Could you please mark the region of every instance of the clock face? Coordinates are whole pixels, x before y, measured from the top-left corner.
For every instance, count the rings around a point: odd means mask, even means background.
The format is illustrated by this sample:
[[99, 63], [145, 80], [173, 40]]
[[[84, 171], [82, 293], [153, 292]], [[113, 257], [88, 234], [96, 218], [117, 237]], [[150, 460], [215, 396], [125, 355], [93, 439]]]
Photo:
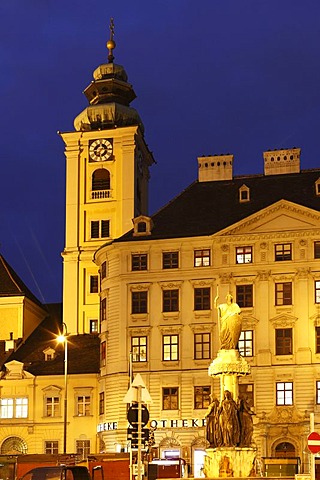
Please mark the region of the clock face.
[[111, 156], [113, 151], [113, 147], [111, 142], [109, 141], [111, 140], [103, 139], [99, 139], [94, 141], [90, 144], [89, 149], [90, 158], [95, 161], [103, 161], [109, 159]]

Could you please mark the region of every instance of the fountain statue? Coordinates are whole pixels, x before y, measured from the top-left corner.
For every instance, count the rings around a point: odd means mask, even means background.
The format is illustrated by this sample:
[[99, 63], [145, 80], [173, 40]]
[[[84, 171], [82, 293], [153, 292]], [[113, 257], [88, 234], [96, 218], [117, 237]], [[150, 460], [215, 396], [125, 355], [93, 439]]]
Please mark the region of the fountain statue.
[[233, 296], [229, 293], [226, 297], [226, 303], [218, 304], [218, 296], [216, 296], [214, 303], [218, 313], [220, 348], [216, 357], [209, 367], [209, 376], [220, 378], [220, 398], [210, 397], [211, 402], [206, 413], [206, 438], [210, 446], [206, 451], [204, 471], [207, 477], [248, 477], [252, 470], [257, 450], [252, 445], [253, 423], [253, 412], [245, 396], [239, 396], [238, 380], [240, 376], [249, 375], [250, 368], [246, 360], [239, 354], [238, 343], [242, 328], [241, 311], [237, 303], [233, 302]]

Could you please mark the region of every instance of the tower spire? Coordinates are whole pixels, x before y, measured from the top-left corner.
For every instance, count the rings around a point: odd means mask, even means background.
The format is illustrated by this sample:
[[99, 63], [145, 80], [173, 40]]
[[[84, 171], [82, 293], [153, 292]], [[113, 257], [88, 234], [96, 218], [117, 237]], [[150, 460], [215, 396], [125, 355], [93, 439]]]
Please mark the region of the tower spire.
[[110, 33], [110, 39], [107, 41], [106, 45], [109, 51], [108, 57], [108, 61], [109, 63], [113, 63], [114, 57], [113, 52], [114, 48], [115, 50], [116, 44], [114, 40], [114, 20], [111, 16], [110, 21], [110, 26], [109, 24]]

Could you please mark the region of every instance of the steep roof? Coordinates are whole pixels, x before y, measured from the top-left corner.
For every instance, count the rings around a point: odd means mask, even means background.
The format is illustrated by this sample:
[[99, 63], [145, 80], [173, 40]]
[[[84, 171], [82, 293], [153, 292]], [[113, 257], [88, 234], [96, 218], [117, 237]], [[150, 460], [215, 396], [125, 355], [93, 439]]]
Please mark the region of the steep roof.
[[[315, 210], [320, 211], [320, 196], [316, 196], [315, 182], [320, 178], [320, 169], [313, 169], [291, 174], [238, 176], [230, 180], [203, 182], [194, 182], [174, 199], [152, 216], [153, 226], [151, 235], [133, 237], [133, 229], [114, 242], [133, 241], [200, 236], [211, 235], [267, 207], [280, 200], [284, 199]], [[250, 202], [239, 202], [239, 190], [242, 185], [246, 185], [250, 190]]]
[[29, 289], [13, 269], [7, 262], [1, 254], [0, 256], [0, 297], [17, 296], [24, 296], [38, 305], [43, 307], [42, 303], [36, 297]]

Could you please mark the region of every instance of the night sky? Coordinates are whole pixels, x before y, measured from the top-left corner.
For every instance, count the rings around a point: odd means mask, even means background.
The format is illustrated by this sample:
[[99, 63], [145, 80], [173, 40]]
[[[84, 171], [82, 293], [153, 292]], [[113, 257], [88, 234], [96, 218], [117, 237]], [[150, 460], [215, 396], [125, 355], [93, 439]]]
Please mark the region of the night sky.
[[0, 6], [0, 93], [1, 97], [0, 136], [1, 187], [0, 192], [0, 251], [37, 297], [44, 302], [56, 302], [62, 299], [62, 252], [64, 245], [65, 159], [63, 142], [56, 132], [73, 130], [73, 119], [88, 105], [82, 90], [91, 82], [93, 69], [107, 61], [106, 41], [109, 36], [109, 19], [115, 17], [115, 62], [123, 65], [138, 97], [132, 104], [139, 112], [145, 127], [145, 138], [157, 162], [151, 169], [149, 213], [153, 213], [197, 178], [197, 156], [226, 153], [234, 153], [234, 175], [263, 173], [262, 152], [268, 149], [302, 147], [301, 165], [303, 169], [320, 167], [319, 151], [320, 99], [320, 0], [113, 0], [2, 0]]

